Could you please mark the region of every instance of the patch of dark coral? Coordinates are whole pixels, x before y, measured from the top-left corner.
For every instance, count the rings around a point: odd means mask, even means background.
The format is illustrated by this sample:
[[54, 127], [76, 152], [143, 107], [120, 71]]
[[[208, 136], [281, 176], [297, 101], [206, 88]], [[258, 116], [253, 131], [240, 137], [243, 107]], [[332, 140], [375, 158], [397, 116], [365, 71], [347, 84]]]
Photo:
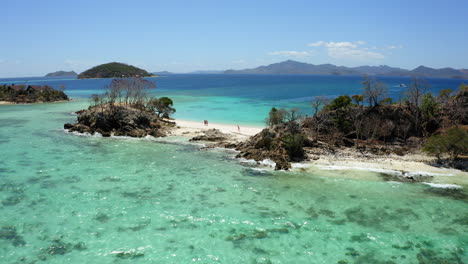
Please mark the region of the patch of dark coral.
[[13, 246], [18, 247], [24, 246], [26, 243], [21, 235], [19, 235], [15, 227], [11, 226], [4, 226], [0, 228], [0, 239], [9, 241], [11, 242]]

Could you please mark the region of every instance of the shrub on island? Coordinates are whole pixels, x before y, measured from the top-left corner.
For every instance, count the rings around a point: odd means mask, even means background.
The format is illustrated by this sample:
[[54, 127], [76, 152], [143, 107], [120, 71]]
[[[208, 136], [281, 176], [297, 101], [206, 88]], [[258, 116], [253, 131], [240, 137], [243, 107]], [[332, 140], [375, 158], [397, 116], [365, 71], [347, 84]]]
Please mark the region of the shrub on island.
[[276, 163], [275, 170], [287, 170], [291, 168], [291, 162], [298, 162], [308, 158], [303, 148], [311, 143], [300, 128], [300, 123], [301, 117], [296, 109], [284, 110], [286, 109], [277, 109], [273, 107], [270, 112], [266, 122], [270, 126], [256, 135], [252, 137], [246, 142], [239, 143], [235, 148], [241, 152], [236, 157], [241, 158], [252, 159], [258, 161], [269, 159]]
[[[459, 128], [449, 129], [454, 126], [468, 126], [468, 86], [462, 84], [456, 94], [448, 89], [440, 91], [437, 97], [427, 92], [428, 88], [425, 82], [415, 78], [405, 93], [405, 100], [394, 102], [386, 96], [387, 90], [385, 85], [371, 78], [366, 77], [363, 82], [363, 95], [345, 95], [339, 96], [331, 101], [319, 95], [311, 104], [314, 111], [313, 116], [301, 118], [296, 110], [288, 111], [282, 109], [272, 108], [268, 115], [266, 122], [269, 127], [251, 138], [248, 142], [240, 143], [235, 148], [241, 152], [237, 156], [260, 161], [267, 158], [276, 162], [276, 169], [287, 169], [291, 167], [290, 162], [306, 159], [306, 153], [311, 151], [315, 154], [324, 152], [336, 153], [337, 149], [353, 147], [363, 155], [367, 152], [378, 155], [387, 155], [393, 153], [401, 155], [420, 149], [424, 141], [428, 139], [424, 150], [437, 156], [448, 154], [452, 160], [467, 154], [466, 132]], [[449, 132], [433, 137], [429, 137], [446, 130]], [[467, 165], [457, 166], [466, 169]]]
[[64, 128], [72, 132], [87, 133], [93, 134], [97, 132], [106, 137], [113, 135], [118, 136], [143, 137], [148, 135], [156, 137], [164, 137], [175, 125], [173, 122], [169, 121], [170, 115], [175, 112], [172, 100], [166, 97], [158, 98], [148, 96], [148, 90], [156, 88], [153, 82], [140, 78], [113, 79], [111, 83], [107, 88], [105, 93], [101, 95], [96, 94], [92, 95], [90, 100], [91, 104], [87, 110], [82, 110], [78, 112], [77, 123], [73, 124], [65, 124]]
[[103, 64], [94, 67], [83, 72], [78, 75], [78, 79], [95, 78], [119, 78], [126, 77], [124, 78], [139, 77], [149, 77], [154, 76], [145, 70], [144, 70], [134, 66], [122, 63], [114, 62]]
[[436, 156], [440, 162], [444, 155], [449, 155], [449, 161], [452, 163], [458, 159], [460, 155], [468, 155], [468, 134], [467, 130], [461, 127], [452, 127], [446, 131], [446, 133], [434, 135], [429, 138], [423, 148], [424, 151], [432, 155]]
[[5, 101], [15, 103], [37, 103], [46, 102], [65, 101], [69, 100], [68, 96], [64, 93], [64, 89], [63, 85], [59, 91], [47, 85], [43, 86], [29, 85], [13, 85], [4, 85], [0, 86], [0, 101]]

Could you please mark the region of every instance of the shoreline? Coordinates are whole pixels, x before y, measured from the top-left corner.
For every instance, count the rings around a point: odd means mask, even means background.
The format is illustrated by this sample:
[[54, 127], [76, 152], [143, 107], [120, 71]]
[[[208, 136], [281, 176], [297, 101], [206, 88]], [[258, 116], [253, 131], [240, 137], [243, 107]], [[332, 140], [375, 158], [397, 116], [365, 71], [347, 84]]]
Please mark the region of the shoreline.
[[[457, 169], [451, 168], [435, 167], [427, 163], [436, 159], [423, 153], [413, 153], [400, 156], [394, 154], [383, 156], [368, 154], [366, 157], [350, 148], [345, 148], [340, 150], [337, 154], [324, 153], [322, 149], [307, 149], [308, 159], [299, 163], [293, 163], [293, 170], [300, 170], [312, 173], [317, 170], [326, 171], [355, 171], [381, 173], [391, 175], [407, 177], [418, 176], [428, 176], [432, 177], [431, 184], [440, 184], [448, 188], [461, 185], [468, 186], [468, 173]], [[228, 124], [210, 123], [206, 127], [202, 121], [180, 120], [173, 120], [176, 124], [176, 129], [168, 136], [181, 136], [189, 139], [193, 137], [201, 135], [205, 131], [209, 129], [217, 129], [231, 137], [227, 143], [238, 143], [244, 141], [263, 130], [265, 128], [250, 126], [240, 126], [240, 134], [237, 130], [237, 124]], [[257, 165], [270, 167], [272, 162], [261, 162]], [[357, 179], [366, 177], [357, 175]], [[212, 144], [217, 144], [209, 141], [207, 145]]]
[[320, 155], [319, 159], [305, 162], [307, 164], [321, 170], [336, 171], [346, 171], [351, 170], [359, 172], [372, 172], [410, 178], [414, 176], [427, 176], [432, 177], [430, 183], [435, 184], [458, 185], [468, 186], [468, 172], [452, 168], [437, 167], [427, 164], [436, 158], [422, 154], [413, 153], [402, 156], [393, 155], [383, 156], [374, 155], [366, 158], [355, 155], [337, 157], [333, 155]]
[[37, 104], [54, 103], [61, 103], [75, 101], [77, 100], [69, 99], [71, 100], [61, 100], [50, 102], [43, 102], [25, 103], [18, 103], [7, 101], [0, 101], [0, 105], [28, 105]]
[[169, 135], [176, 136], [182, 136], [191, 138], [197, 136], [201, 134], [205, 131], [211, 129], [218, 129], [223, 133], [228, 134], [232, 138], [228, 141], [237, 142], [246, 140], [250, 137], [260, 132], [264, 129], [263, 127], [247, 126], [239, 125], [239, 131], [237, 124], [226, 124], [214, 123], [210, 122], [205, 126], [202, 121], [182, 120], [170, 120], [175, 122], [177, 128]]

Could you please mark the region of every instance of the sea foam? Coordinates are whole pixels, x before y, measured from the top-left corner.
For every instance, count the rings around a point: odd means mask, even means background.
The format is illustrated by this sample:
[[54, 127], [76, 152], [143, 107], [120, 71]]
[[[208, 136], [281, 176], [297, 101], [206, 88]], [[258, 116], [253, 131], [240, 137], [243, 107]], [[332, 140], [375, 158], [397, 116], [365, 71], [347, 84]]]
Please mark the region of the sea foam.
[[455, 189], [459, 189], [463, 188], [462, 186], [454, 184], [440, 184], [436, 183], [422, 182], [422, 183], [430, 186], [434, 188], [440, 188]]

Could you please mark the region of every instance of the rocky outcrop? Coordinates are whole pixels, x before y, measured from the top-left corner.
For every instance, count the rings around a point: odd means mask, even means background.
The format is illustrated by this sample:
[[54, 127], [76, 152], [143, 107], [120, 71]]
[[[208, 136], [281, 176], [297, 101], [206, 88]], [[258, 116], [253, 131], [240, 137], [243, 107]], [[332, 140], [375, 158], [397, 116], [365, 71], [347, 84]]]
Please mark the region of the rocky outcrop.
[[223, 142], [229, 139], [229, 135], [222, 133], [220, 130], [216, 129], [209, 129], [205, 131], [204, 130], [202, 135], [191, 138], [190, 141], [202, 141], [219, 142]]
[[386, 181], [407, 182], [427, 182], [432, 180], [434, 176], [426, 174], [411, 173], [403, 171], [398, 171], [400, 172], [390, 173], [381, 173], [380, 176]]
[[167, 135], [167, 133], [175, 127], [175, 123], [161, 119], [154, 113], [129, 106], [114, 106], [106, 105], [102, 107], [100, 106], [92, 107], [87, 110], [78, 111], [77, 123], [73, 124], [68, 123], [64, 125], [64, 128], [71, 132], [75, 131], [81, 133], [91, 133], [89, 134], [100, 133], [103, 137], [108, 137], [112, 135], [117, 136], [144, 137], [148, 135], [156, 137], [163, 137]]
[[276, 163], [275, 170], [287, 170], [291, 168], [291, 162], [298, 162], [306, 159], [307, 155], [305, 154], [304, 147], [309, 146], [312, 142], [308, 140], [306, 136], [300, 131], [296, 123], [285, 123], [270, 128], [266, 128], [256, 135], [252, 137], [247, 141], [237, 144], [235, 149], [241, 152], [236, 156], [239, 158], [252, 159], [259, 162], [269, 158]]
[[70, 100], [69, 98], [63, 91], [54, 89], [53, 87], [47, 85], [43, 86], [31, 85], [2, 85], [0, 88], [0, 101], [5, 101], [15, 103], [40, 103], [47, 102], [66, 101]]

